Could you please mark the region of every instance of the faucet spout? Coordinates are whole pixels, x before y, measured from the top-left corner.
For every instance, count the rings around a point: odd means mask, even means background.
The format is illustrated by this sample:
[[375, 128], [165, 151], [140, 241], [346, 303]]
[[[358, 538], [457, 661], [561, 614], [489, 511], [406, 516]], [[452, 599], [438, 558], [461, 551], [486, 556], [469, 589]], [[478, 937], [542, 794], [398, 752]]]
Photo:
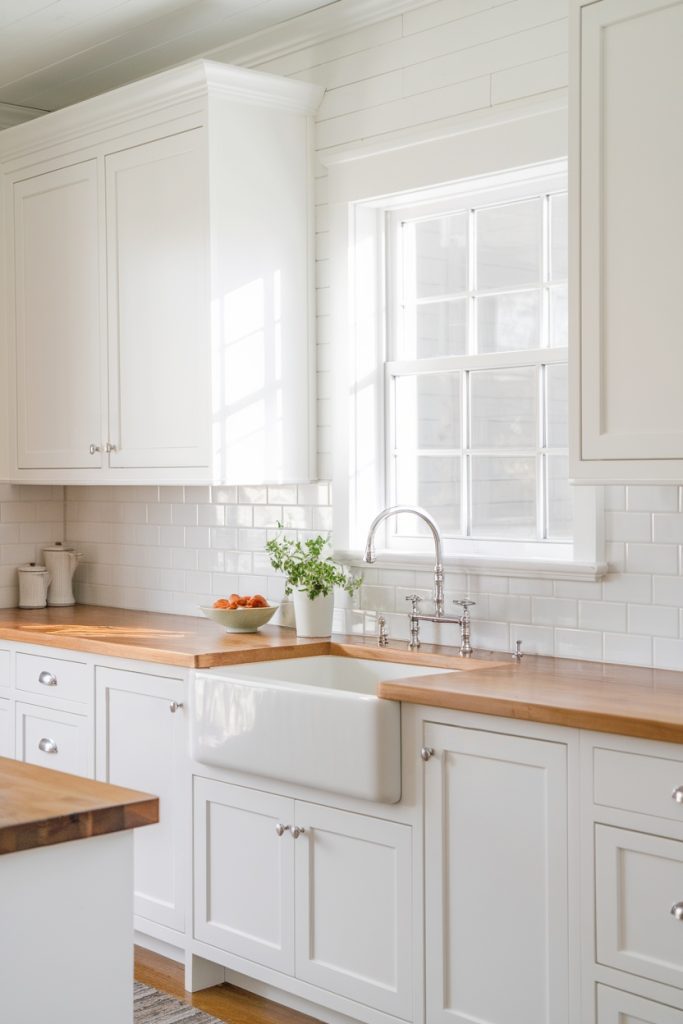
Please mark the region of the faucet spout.
[[435, 617], [442, 617], [444, 610], [444, 574], [442, 558], [442, 543], [438, 525], [432, 516], [425, 510], [416, 506], [397, 505], [382, 510], [371, 523], [367, 538], [364, 555], [364, 561], [370, 564], [374, 563], [376, 558], [374, 546], [375, 533], [380, 524], [388, 518], [403, 514], [410, 514], [415, 515], [427, 524], [432, 534], [435, 549], [434, 590]]

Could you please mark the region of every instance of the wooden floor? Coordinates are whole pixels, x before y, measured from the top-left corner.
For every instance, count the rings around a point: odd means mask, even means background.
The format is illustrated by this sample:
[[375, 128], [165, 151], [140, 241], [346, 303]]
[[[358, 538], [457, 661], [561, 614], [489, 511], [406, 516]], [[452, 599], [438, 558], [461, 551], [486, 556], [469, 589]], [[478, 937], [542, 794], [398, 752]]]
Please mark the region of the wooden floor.
[[313, 1018], [227, 984], [223, 984], [193, 994], [184, 991], [184, 971], [182, 965], [158, 955], [141, 947], [135, 946], [135, 980], [165, 992], [198, 1008], [220, 1020], [234, 1024], [315, 1024]]

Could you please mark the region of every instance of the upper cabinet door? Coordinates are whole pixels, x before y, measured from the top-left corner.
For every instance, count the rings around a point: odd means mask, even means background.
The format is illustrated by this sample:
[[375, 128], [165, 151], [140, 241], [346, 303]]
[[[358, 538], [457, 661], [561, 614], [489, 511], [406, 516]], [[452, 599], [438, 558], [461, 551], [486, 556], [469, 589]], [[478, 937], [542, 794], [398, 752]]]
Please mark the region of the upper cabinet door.
[[99, 447], [102, 428], [100, 378], [102, 344], [100, 260], [98, 221], [98, 184], [96, 160], [89, 160], [13, 183], [14, 241], [14, 301], [10, 305], [16, 340], [16, 453], [18, 469], [98, 468], [102, 455], [88, 451], [91, 444]]
[[680, 183], [683, 154], [683, 62], [680, 55], [683, 36], [683, 0], [604, 0], [577, 7], [574, 38], [574, 198], [575, 210], [574, 315], [576, 351], [575, 397], [574, 474], [578, 479], [614, 481], [680, 481], [683, 477], [683, 342], [680, 291], [683, 274], [683, 194]]
[[114, 446], [109, 463], [112, 468], [200, 467], [209, 465], [208, 243], [207, 180], [204, 130], [199, 128], [106, 156], [107, 254], [109, 309], [110, 442]]

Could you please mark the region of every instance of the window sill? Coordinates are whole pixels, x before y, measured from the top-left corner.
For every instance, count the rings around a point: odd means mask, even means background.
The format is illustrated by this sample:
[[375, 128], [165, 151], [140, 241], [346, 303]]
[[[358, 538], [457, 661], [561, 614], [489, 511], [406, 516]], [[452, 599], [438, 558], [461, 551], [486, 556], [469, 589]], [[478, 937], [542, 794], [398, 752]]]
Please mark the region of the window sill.
[[[480, 555], [462, 555], [444, 556], [444, 568], [473, 575], [500, 576], [515, 578], [565, 580], [591, 582], [599, 581], [608, 571], [607, 562], [584, 562], [535, 558], [504, 558]], [[434, 555], [379, 550], [374, 566], [378, 568], [416, 570], [421, 571], [434, 566]], [[337, 561], [355, 568], [368, 567], [363, 560], [361, 551], [351, 551], [335, 550], [334, 557]]]

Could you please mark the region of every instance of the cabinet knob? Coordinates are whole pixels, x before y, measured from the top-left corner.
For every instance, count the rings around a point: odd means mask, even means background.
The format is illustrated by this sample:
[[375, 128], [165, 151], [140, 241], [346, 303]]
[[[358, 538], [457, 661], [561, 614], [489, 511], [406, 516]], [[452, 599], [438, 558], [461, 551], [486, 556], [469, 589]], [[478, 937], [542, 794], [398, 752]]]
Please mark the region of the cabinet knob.
[[673, 800], [678, 804], [683, 804], [683, 785], [677, 787], [673, 790], [671, 795]]
[[276, 823], [275, 828], [276, 834], [280, 837], [284, 835], [284, 833], [290, 830], [290, 825], [285, 825], [281, 823]]
[[301, 827], [295, 825], [291, 827], [291, 833], [294, 839], [296, 839], [301, 835], [305, 833], [305, 828]]
[[92, 443], [89, 446], [89, 454], [94, 455], [102, 451], [102, 446]]
[[428, 762], [434, 754], [434, 749], [427, 746], [423, 746], [420, 751], [420, 757], [424, 762]]
[[105, 449], [104, 449], [107, 454], [109, 454], [117, 451], [117, 447], [116, 445], [109, 442], [108, 441], [105, 445]]
[[670, 909], [670, 913], [675, 919], [679, 921], [683, 921], [683, 902], [677, 902], [672, 905]]
[[49, 754], [58, 754], [58, 747], [55, 741], [49, 738], [41, 738], [38, 744], [38, 748], [43, 752]]
[[174, 701], [170, 702], [169, 707], [171, 713], [175, 713], [184, 707], [184, 705], [182, 702], [178, 702], [174, 700]]
[[54, 674], [47, 670], [44, 670], [39, 673], [38, 679], [39, 683], [46, 686], [55, 686], [58, 684], [58, 680]]

